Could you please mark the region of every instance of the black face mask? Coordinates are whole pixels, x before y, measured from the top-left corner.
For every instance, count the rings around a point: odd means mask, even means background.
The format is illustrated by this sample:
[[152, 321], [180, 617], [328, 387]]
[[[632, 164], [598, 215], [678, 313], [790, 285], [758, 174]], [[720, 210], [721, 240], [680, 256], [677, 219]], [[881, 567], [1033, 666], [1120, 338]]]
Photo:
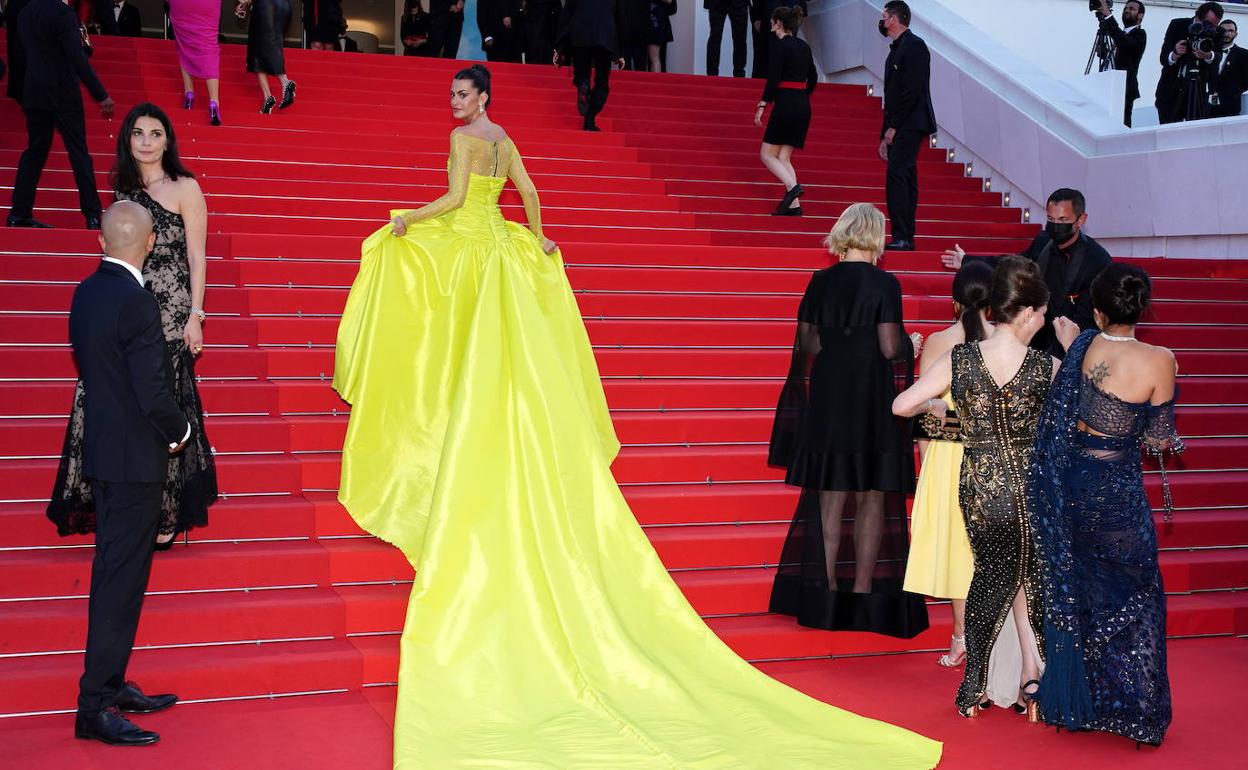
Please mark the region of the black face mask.
[[881, 19], [878, 23], [878, 30], [882, 36], [888, 36], [888, 32], [885, 21]]
[[1071, 223], [1047, 222], [1045, 230], [1055, 244], [1064, 244], [1069, 241], [1076, 233], [1076, 225]]

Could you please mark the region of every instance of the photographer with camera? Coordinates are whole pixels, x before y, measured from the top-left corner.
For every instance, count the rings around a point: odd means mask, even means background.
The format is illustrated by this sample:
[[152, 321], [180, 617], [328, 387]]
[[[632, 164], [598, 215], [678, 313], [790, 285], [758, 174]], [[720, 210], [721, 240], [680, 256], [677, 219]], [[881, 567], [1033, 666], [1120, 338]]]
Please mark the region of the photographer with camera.
[[1220, 25], [1224, 32], [1224, 46], [1217, 68], [1217, 75], [1215, 81], [1215, 90], [1218, 96], [1218, 104], [1213, 107], [1213, 117], [1225, 117], [1241, 115], [1242, 96], [1248, 88], [1248, 51], [1234, 44], [1237, 37], [1237, 23], [1230, 19], [1225, 19]]
[[1210, 117], [1211, 95], [1216, 95], [1212, 87], [1222, 46], [1223, 29], [1218, 26], [1224, 15], [1223, 7], [1217, 2], [1205, 2], [1198, 7], [1194, 17], [1189, 19], [1175, 19], [1168, 26], [1160, 53], [1162, 69], [1155, 94], [1159, 120], [1163, 124]]
[[1128, 0], [1122, 7], [1122, 25], [1113, 17], [1113, 0], [1089, 0], [1090, 10], [1094, 11], [1099, 22], [1097, 42], [1094, 46], [1094, 52], [1100, 53], [1102, 44], [1110, 55], [1110, 61], [1102, 60], [1102, 70], [1111, 69], [1126, 71], [1126, 90], [1124, 112], [1124, 125], [1131, 127], [1134, 101], [1139, 98], [1138, 69], [1146, 47], [1147, 36], [1142, 27], [1145, 11], [1144, 3], [1139, 0]]

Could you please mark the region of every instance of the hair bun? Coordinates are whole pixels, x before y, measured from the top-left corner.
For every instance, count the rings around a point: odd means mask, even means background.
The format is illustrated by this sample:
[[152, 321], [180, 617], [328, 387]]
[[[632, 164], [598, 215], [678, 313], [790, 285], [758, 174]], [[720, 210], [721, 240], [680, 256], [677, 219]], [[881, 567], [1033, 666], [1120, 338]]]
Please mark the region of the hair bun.
[[1010, 255], [1001, 258], [994, 272], [990, 301], [990, 305], [995, 319], [1004, 323], [1010, 323], [1025, 307], [1038, 308], [1047, 304], [1049, 300], [1049, 290], [1040, 273], [1037, 263], [1024, 257], [1016, 255]]
[[1134, 325], [1148, 307], [1151, 299], [1151, 281], [1147, 273], [1137, 266], [1114, 262], [1107, 267], [1092, 281], [1091, 292], [1094, 308], [1104, 314], [1110, 323], [1115, 325], [1124, 324]]

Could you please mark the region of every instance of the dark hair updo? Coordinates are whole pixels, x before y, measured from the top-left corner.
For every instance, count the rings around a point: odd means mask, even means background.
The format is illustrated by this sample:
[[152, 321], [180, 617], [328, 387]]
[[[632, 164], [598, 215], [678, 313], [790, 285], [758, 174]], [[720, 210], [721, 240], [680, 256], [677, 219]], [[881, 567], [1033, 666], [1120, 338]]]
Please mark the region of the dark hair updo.
[[993, 270], [987, 263], [977, 260], [965, 261], [954, 278], [952, 289], [953, 299], [963, 308], [960, 318], [966, 341], [979, 341], [986, 338], [986, 330], [979, 314], [981, 310], [988, 307], [993, 281]]
[[1091, 283], [1091, 295], [1094, 308], [1105, 315], [1110, 325], [1135, 325], [1149, 304], [1151, 296], [1151, 281], [1146, 272], [1139, 267], [1123, 263], [1111, 263]]
[[1039, 308], [1048, 304], [1050, 291], [1041, 276], [1037, 264], [1033, 261], [1018, 255], [1009, 255], [1001, 258], [994, 272], [989, 302], [995, 320], [1004, 323], [1010, 323], [1026, 308]]
[[777, 8], [771, 13], [771, 21], [779, 21], [782, 25], [786, 32], [792, 34], [796, 32], [804, 19], [805, 14], [800, 6], [795, 5], [791, 7], [784, 6]]
[[454, 80], [466, 80], [471, 82], [473, 86], [479, 93], [487, 95], [492, 107], [491, 82], [491, 76], [489, 70], [483, 65], [478, 63], [466, 68], [462, 69], [455, 74]]
[[145, 117], [151, 118], [161, 123], [165, 134], [166, 144], [161, 160], [162, 169], [170, 181], [185, 177], [194, 178], [194, 174], [180, 161], [177, 141], [171, 121], [163, 110], [149, 101], [134, 106], [126, 116], [117, 135], [116, 154], [110, 176], [110, 182], [115, 193], [124, 194], [133, 193], [144, 188], [142, 176], [130, 146], [131, 136], [139, 119]]

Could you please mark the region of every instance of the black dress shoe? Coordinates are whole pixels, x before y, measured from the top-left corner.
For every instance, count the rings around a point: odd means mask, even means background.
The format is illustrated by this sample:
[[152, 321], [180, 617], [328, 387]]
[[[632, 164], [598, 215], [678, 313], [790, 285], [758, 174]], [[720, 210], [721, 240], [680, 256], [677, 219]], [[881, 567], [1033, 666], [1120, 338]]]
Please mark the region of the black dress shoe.
[[93, 714], [78, 712], [75, 723], [75, 737], [80, 739], [97, 740], [110, 745], [135, 746], [150, 745], [158, 742], [161, 738], [157, 733], [144, 730], [131, 722], [114, 707]]
[[126, 682], [117, 700], [116, 705], [121, 711], [131, 713], [152, 713], [166, 709], [177, 703], [178, 697], [173, 694], [165, 694], [150, 696], [145, 695], [134, 682]]
[[593, 115], [587, 115], [583, 125], [583, 131], [596, 132], [600, 132], [601, 130], [596, 124]]
[[891, 251], [912, 251], [916, 249], [913, 241], [900, 239], [896, 239], [887, 243], [884, 248]]
[[85, 220], [85, 227], [89, 230], [101, 230], [101, 218], [98, 216], [88, 216]]
[[32, 228], [47, 229], [52, 226], [40, 222], [31, 217], [21, 217], [9, 215], [6, 222], [6, 227], [17, 228]]

